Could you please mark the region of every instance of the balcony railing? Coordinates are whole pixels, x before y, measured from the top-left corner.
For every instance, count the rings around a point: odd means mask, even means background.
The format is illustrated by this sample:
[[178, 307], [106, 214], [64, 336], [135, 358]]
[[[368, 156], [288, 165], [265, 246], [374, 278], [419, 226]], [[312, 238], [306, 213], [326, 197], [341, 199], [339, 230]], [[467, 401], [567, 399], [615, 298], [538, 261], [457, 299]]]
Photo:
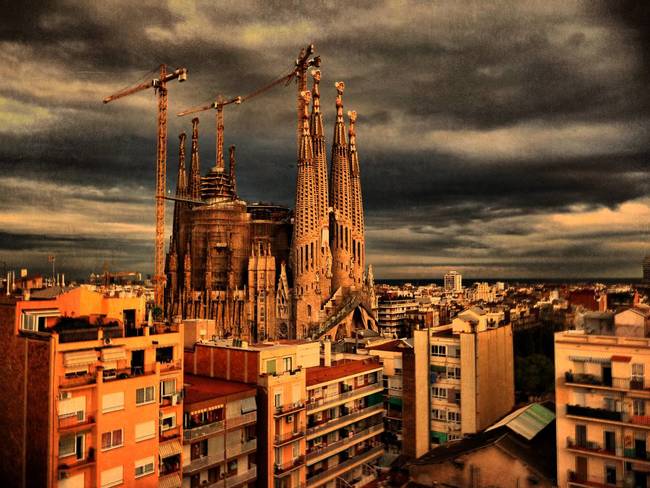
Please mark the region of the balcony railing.
[[374, 457], [383, 452], [384, 448], [381, 444], [380, 446], [375, 446], [364, 452], [356, 455], [347, 460], [340, 463], [335, 466], [313, 475], [307, 479], [307, 486], [315, 484], [319, 481], [334, 476], [342, 470], [359, 463], [367, 462]]
[[252, 439], [243, 443], [239, 443], [231, 446], [227, 446], [226, 455], [228, 459], [229, 459], [243, 453], [249, 452], [257, 448], [257, 439]]
[[257, 412], [253, 411], [248, 413], [239, 415], [231, 418], [227, 418], [225, 422], [225, 427], [228, 429], [234, 428], [243, 425], [257, 421]]
[[346, 415], [338, 417], [310, 427], [307, 430], [307, 435], [313, 434], [321, 430], [326, 429], [340, 425], [347, 424], [356, 419], [363, 416], [378, 412], [383, 411], [383, 404], [376, 404]]
[[189, 441], [202, 437], [211, 435], [223, 431], [224, 427], [224, 422], [223, 420], [200, 426], [188, 428], [185, 428], [183, 432], [184, 440]]
[[166, 372], [175, 371], [182, 369], [182, 362], [181, 358], [176, 360], [165, 362], [160, 362], [160, 372], [162, 373]]
[[[90, 447], [85, 453], [82, 459], [67, 460], [63, 462], [58, 465], [58, 470], [64, 472], [81, 468], [95, 463], [95, 452], [94, 448]], [[69, 457], [72, 458], [72, 456]]]
[[68, 388], [73, 388], [83, 386], [94, 386], [96, 383], [96, 378], [95, 374], [88, 373], [84, 375], [78, 376], [67, 376], [63, 375], [59, 377], [59, 388], [63, 389]]
[[312, 410], [321, 406], [327, 405], [347, 399], [358, 395], [362, 395], [366, 393], [370, 393], [377, 390], [383, 391], [383, 386], [379, 382], [366, 386], [350, 390], [333, 396], [309, 400], [307, 404], [307, 411]]
[[605, 379], [592, 374], [575, 373], [571, 372], [565, 372], [565, 379], [566, 383], [570, 383], [586, 385], [603, 386], [612, 387], [612, 379]]
[[618, 421], [623, 421], [623, 416], [621, 412], [619, 412], [598, 408], [576, 405], [569, 405], [566, 406], [566, 414], [605, 420]]
[[610, 482], [601, 476], [589, 476], [569, 470], [567, 476], [568, 484], [576, 484], [582, 486], [587, 486], [599, 488], [624, 487], [623, 480], [617, 480], [614, 482]]
[[348, 437], [343, 438], [337, 441], [332, 442], [325, 446], [312, 450], [307, 453], [307, 459], [310, 460], [328, 453], [345, 446], [351, 447], [354, 443], [365, 436], [374, 433], [378, 433], [384, 431], [384, 426], [383, 422], [381, 422], [355, 433]]
[[85, 412], [82, 419], [79, 418], [78, 412], [77, 414], [62, 416], [58, 416], [58, 428], [61, 430], [74, 429], [78, 427], [93, 425], [95, 422], [95, 417], [94, 413]]
[[616, 455], [616, 448], [610, 449], [606, 449], [602, 447], [599, 443], [593, 441], [583, 440], [576, 440], [567, 436], [566, 443], [567, 448], [583, 450], [601, 453], [611, 455]]
[[295, 441], [305, 436], [305, 430], [304, 425], [301, 425], [296, 432], [292, 431], [274, 435], [274, 445], [278, 446], [284, 444]]
[[254, 466], [247, 471], [243, 473], [225, 478], [225, 487], [234, 487], [239, 485], [250, 481], [256, 479], [257, 473], [256, 466]]
[[180, 424], [168, 429], [164, 430], [160, 430], [159, 435], [159, 441], [162, 442], [174, 439], [175, 438], [180, 437], [181, 432], [181, 428]]
[[299, 456], [294, 459], [280, 464], [276, 463], [274, 467], [274, 474], [277, 476], [281, 476], [292, 471], [293, 470], [300, 467], [300, 466], [304, 465], [305, 460], [305, 456]]
[[275, 407], [274, 416], [278, 417], [291, 414], [305, 408], [305, 403], [301, 401], [300, 402], [296, 402], [289, 404], [277, 406]]
[[183, 472], [186, 474], [193, 474], [194, 472], [202, 470], [224, 461], [225, 457], [224, 451], [222, 449], [217, 452], [209, 455], [200, 457], [192, 460], [189, 465], [183, 467]]

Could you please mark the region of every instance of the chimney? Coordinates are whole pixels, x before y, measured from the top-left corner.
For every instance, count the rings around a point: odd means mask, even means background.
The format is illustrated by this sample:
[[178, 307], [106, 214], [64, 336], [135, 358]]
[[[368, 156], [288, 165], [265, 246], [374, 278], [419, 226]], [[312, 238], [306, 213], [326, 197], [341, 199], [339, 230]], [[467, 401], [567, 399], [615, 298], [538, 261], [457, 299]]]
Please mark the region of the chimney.
[[329, 367], [331, 366], [331, 342], [330, 340], [326, 338], [323, 342], [323, 356], [324, 366]]

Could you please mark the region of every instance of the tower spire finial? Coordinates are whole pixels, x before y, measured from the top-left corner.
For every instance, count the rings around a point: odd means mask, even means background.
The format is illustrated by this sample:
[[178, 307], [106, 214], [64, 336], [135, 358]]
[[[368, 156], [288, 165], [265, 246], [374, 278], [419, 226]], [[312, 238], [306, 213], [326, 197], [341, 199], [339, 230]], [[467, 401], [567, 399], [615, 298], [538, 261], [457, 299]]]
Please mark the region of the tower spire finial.
[[335, 128], [334, 141], [332, 142], [336, 145], [341, 145], [345, 144], [345, 131], [343, 115], [343, 101], [342, 96], [345, 89], [345, 83], [341, 81], [335, 83], [335, 85], [337, 92], [336, 102], [337, 116]]
[[201, 179], [199, 155], [198, 142], [198, 129], [199, 119], [196, 117], [192, 119], [192, 132], [191, 165], [190, 192], [190, 197], [196, 200], [200, 200], [201, 185], [200, 183]]
[[176, 197], [182, 197], [186, 196], [187, 192], [187, 175], [185, 163], [185, 152], [186, 136], [185, 132], [179, 133], [179, 160], [177, 180]]

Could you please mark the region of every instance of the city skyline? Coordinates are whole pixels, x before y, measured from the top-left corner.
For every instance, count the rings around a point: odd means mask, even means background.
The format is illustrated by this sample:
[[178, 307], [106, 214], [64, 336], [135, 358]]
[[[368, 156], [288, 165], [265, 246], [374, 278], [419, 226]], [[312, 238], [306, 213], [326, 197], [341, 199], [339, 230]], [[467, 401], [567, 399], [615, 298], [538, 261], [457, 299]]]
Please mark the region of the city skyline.
[[[227, 96], [244, 95], [289, 70], [300, 46], [312, 41], [323, 60], [322, 104], [329, 144], [334, 118], [334, 81], [346, 81], [345, 108], [357, 111], [366, 218], [367, 263], [373, 264], [377, 278], [438, 278], [451, 268], [474, 278], [501, 277], [640, 277], [650, 218], [647, 157], [648, 153], [647, 33], [641, 29], [649, 9], [622, 2], [619, 10], [608, 4], [525, 2], [485, 5], [444, 2], [431, 6], [398, 2], [339, 5], [323, 2], [312, 8], [294, 5], [225, 3], [217, 7], [180, 3], [134, 9], [86, 4], [60, 5], [56, 3], [15, 10], [2, 26], [0, 57], [4, 83], [0, 88], [0, 163], [6, 174], [0, 195], [0, 261], [47, 272], [47, 255], [57, 254], [57, 266], [73, 277], [101, 270], [105, 259], [114, 270], [137, 269], [149, 274], [152, 266], [154, 221], [155, 98], [148, 92], [102, 107], [101, 98], [134, 81], [161, 62], [189, 68], [188, 82], [170, 89], [168, 189], [174, 191], [178, 132], [190, 132], [190, 122], [173, 114], [222, 93]], [[257, 100], [225, 110], [225, 143], [237, 145], [240, 195], [292, 206], [295, 181], [295, 87], [279, 87]], [[214, 112], [201, 114], [200, 148], [203, 173], [214, 164]]]

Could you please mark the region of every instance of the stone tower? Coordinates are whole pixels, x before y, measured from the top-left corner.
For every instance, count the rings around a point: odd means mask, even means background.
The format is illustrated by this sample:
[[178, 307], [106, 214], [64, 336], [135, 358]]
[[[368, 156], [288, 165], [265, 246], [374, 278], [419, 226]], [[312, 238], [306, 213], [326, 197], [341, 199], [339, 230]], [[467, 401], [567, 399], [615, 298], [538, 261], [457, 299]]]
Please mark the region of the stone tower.
[[303, 107], [302, 130], [300, 141], [297, 176], [292, 249], [292, 262], [295, 310], [296, 337], [301, 338], [305, 337], [309, 325], [317, 321], [322, 300], [319, 281], [320, 241], [321, 235], [319, 223], [319, 211], [314, 164], [312, 141], [309, 125], [309, 102], [311, 95], [309, 91], [302, 91]]
[[352, 208], [352, 276], [354, 285], [359, 288], [363, 286], [363, 279], [365, 267], [365, 242], [364, 221], [363, 202], [361, 188], [360, 172], [358, 154], [356, 144], [356, 129], [355, 124], [357, 116], [355, 111], [348, 112], [349, 120], [349, 141], [350, 183], [350, 200]]
[[319, 85], [322, 74], [318, 69], [311, 72], [313, 78], [312, 99], [312, 110], [310, 124], [313, 152], [315, 182], [318, 204], [318, 226], [320, 230], [319, 255], [319, 282], [322, 298], [326, 299], [331, 295], [332, 261], [330, 246], [329, 221], [329, 187], [323, 121], [320, 106], [320, 94]]
[[343, 104], [342, 97], [345, 86], [343, 82], [337, 82], [335, 86], [337, 90], [336, 106], [337, 112], [332, 149], [331, 164], [331, 182], [330, 205], [333, 211], [330, 228], [332, 229], [331, 237], [332, 259], [332, 290], [335, 291], [340, 288], [348, 288], [353, 284], [352, 271], [352, 217], [350, 164], [343, 112]]

